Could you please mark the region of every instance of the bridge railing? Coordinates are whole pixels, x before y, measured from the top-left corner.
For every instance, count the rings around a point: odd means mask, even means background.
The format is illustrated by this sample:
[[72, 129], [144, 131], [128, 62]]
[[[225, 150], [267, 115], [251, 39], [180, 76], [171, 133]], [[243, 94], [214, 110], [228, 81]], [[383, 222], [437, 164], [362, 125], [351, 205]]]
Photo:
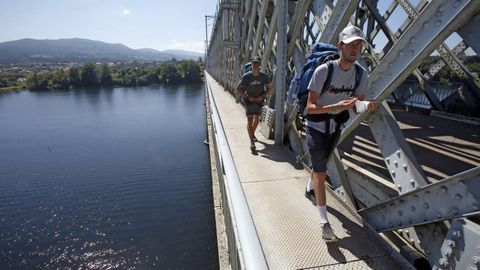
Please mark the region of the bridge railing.
[[[296, 120], [296, 109], [285, 102], [288, 86], [287, 82], [301, 70], [312, 44], [318, 41], [336, 44], [339, 32], [350, 23], [364, 30], [370, 46], [365, 46], [360, 62], [369, 72], [369, 88], [366, 99], [375, 99], [383, 103], [377, 111], [352, 117], [342, 133], [341, 142], [351, 138], [360, 125], [367, 125], [372, 135], [384, 168], [387, 173], [381, 177], [361, 168], [345, 171], [345, 166], [356, 167], [342, 158], [342, 153], [337, 147], [328, 164], [332, 188], [377, 230], [401, 236], [420, 253], [424, 255], [434, 267], [451, 267], [455, 268], [472, 266], [479, 249], [465, 238], [478, 239], [480, 235], [480, 227], [472, 217], [479, 213], [480, 188], [476, 186], [480, 179], [478, 165], [470, 166], [468, 170], [444, 177], [435, 183], [428, 179], [385, 100], [393, 96], [407, 78], [416, 80], [420, 92], [434, 110], [443, 112], [449, 105], [446, 101], [457, 103], [462, 100], [469, 112], [478, 112], [480, 105], [480, 81], [476, 73], [469, 69], [463, 60], [480, 51], [480, 6], [480, 1], [456, 0], [415, 1], [403, 0], [384, 1], [370, 0], [298, 0], [294, 1], [278, 0], [220, 0], [207, 54], [207, 71], [229, 91], [236, 95], [234, 89], [243, 72], [243, 68], [253, 54], [258, 54], [263, 58], [262, 67], [268, 74], [275, 75], [273, 95], [270, 99], [270, 106], [275, 115], [274, 127], [276, 143], [283, 143], [285, 135], [296, 155], [306, 166], [310, 164], [300, 121]], [[455, 90], [457, 94], [446, 99], [432, 87], [432, 78], [447, 67], [461, 79], [463, 84]], [[435, 58], [440, 59], [425, 67], [425, 60]], [[438, 196], [445, 199], [444, 205], [437, 201]]]

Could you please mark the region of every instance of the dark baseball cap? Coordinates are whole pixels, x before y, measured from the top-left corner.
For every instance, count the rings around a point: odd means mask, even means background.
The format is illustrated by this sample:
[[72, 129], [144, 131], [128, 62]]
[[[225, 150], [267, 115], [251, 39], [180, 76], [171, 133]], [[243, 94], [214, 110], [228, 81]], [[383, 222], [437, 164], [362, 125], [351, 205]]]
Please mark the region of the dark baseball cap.
[[261, 60], [260, 56], [253, 56], [251, 60], [251, 62], [261, 62]]

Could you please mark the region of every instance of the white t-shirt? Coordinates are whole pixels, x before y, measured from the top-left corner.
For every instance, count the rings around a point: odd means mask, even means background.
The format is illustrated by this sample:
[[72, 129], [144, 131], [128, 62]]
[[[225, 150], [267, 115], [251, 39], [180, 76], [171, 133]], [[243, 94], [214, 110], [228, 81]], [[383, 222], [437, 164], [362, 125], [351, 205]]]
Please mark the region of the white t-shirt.
[[[351, 96], [355, 86], [355, 80], [356, 72], [354, 64], [349, 70], [345, 71], [339, 66], [338, 61], [334, 61], [332, 75], [331, 83], [324, 92], [316, 101], [316, 105], [319, 106], [334, 104], [342, 100], [348, 99]], [[328, 73], [328, 67], [326, 63], [317, 67], [314, 72], [308, 86], [309, 91], [321, 92]], [[352, 96], [359, 96], [367, 92], [368, 88], [368, 73], [362, 66], [363, 72], [362, 77], [358, 86]], [[326, 121], [317, 122], [309, 121], [307, 119], [307, 126], [311, 127], [325, 134], [325, 125]], [[334, 133], [336, 125], [335, 121], [331, 120], [330, 123], [330, 133]]]

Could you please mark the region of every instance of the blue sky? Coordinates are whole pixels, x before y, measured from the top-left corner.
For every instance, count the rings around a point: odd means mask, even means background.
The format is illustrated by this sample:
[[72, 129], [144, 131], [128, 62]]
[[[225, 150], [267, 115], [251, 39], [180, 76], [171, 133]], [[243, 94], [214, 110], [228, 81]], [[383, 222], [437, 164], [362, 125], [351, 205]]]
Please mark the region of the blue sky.
[[[121, 43], [133, 49], [150, 48], [158, 50], [175, 49], [204, 52], [205, 30], [205, 15], [215, 15], [217, 0], [114, 0], [1, 0], [0, 9], [0, 42], [29, 38], [40, 39], [83, 38], [112, 43]], [[392, 30], [396, 31], [406, 17], [406, 13], [398, 6], [388, 23]], [[386, 37], [381, 33], [374, 41], [377, 51], [385, 45]], [[391, 1], [379, 1], [378, 8], [381, 14], [385, 12]], [[447, 44], [452, 47], [458, 43], [459, 38], [454, 37], [447, 40]], [[209, 37], [213, 20], [209, 20]], [[410, 2], [417, 5], [420, 0], [411, 0]]]
[[29, 38], [40, 39], [83, 38], [102, 41], [110, 43], [121, 43], [133, 49], [150, 48], [159, 50], [176, 49], [204, 52], [205, 28], [205, 15], [215, 15], [217, 0], [196, 0], [192, 1], [182, 0], [173, 1], [161, 0], [32, 0], [1, 0], [0, 9], [0, 42]]

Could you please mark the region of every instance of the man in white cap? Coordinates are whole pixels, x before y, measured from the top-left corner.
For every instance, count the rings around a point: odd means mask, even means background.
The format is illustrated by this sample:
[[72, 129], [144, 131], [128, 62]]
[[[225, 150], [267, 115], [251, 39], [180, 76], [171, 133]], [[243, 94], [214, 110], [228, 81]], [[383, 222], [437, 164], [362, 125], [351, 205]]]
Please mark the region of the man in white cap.
[[[327, 216], [325, 185], [328, 158], [337, 143], [342, 127], [349, 117], [348, 109], [354, 108], [357, 100], [362, 100], [368, 89], [368, 78], [366, 70], [356, 63], [357, 57], [361, 54], [362, 46], [367, 43], [362, 30], [354, 26], [347, 26], [339, 35], [339, 41], [337, 45], [339, 52], [340, 58], [323, 64], [316, 68], [308, 85], [309, 93], [306, 108], [307, 114], [306, 131], [307, 141], [312, 163], [312, 173], [306, 191], [306, 196], [313, 200], [320, 213], [320, 221], [322, 225], [322, 237], [326, 243], [339, 241], [333, 230]], [[367, 106], [369, 111], [374, 110], [378, 105], [376, 101], [370, 101]], [[330, 73], [327, 78], [330, 68]]]

